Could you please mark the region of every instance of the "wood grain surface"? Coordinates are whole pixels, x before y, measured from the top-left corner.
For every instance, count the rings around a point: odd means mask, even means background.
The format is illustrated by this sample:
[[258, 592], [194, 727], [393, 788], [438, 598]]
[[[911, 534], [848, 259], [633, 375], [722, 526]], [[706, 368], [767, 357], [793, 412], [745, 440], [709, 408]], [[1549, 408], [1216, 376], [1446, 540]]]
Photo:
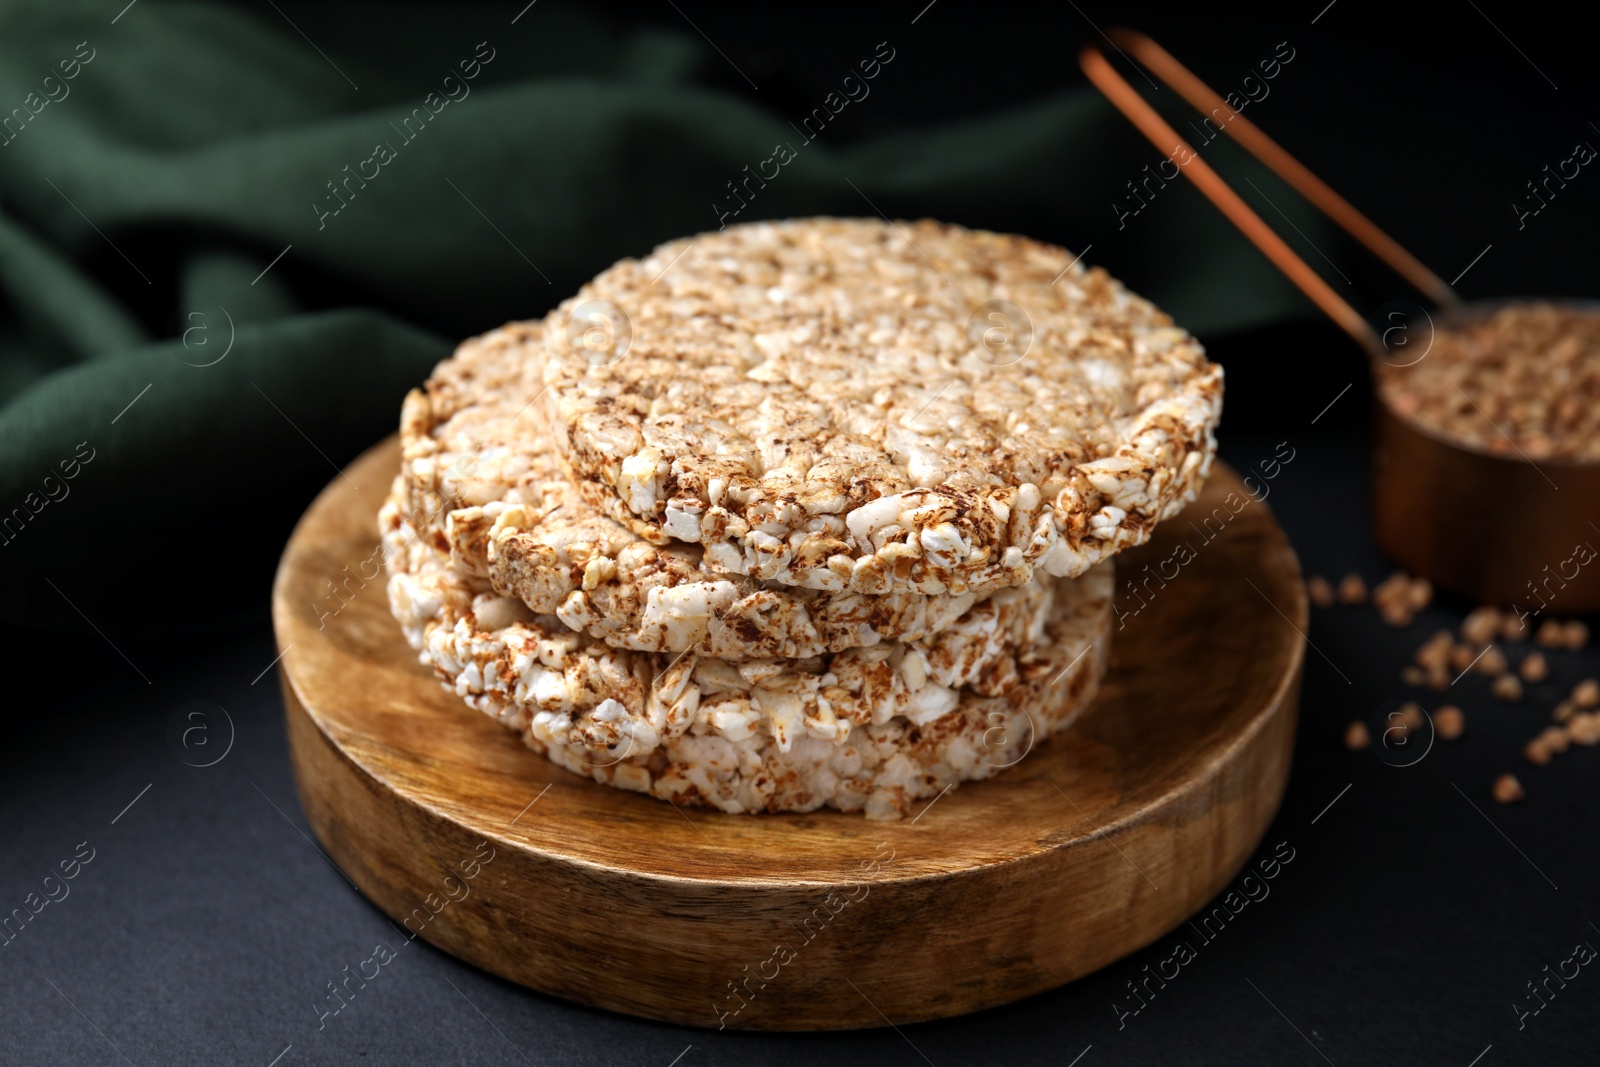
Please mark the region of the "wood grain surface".
[[613, 789], [557, 768], [440, 686], [405, 643], [387, 608], [374, 515], [399, 463], [393, 438], [367, 452], [329, 485], [303, 517], [283, 555], [272, 596], [290, 744], [302, 804], [315, 831], [345, 875], [406, 931], [485, 969], [543, 992], [611, 1010], [697, 1026], [786, 1030], [872, 1027], [960, 1014], [1025, 997], [1103, 967], [1173, 929], [1228, 882], [1251, 854], [1278, 806], [1288, 774], [1307, 613], [1297, 562], [1265, 505], [1250, 500], [1237, 475], [1218, 463], [1200, 501], [1119, 562], [1119, 599], [1111, 666], [1095, 705], [1072, 727], [990, 781], [963, 785], [901, 823], [876, 823], [853, 814], [727, 815]]

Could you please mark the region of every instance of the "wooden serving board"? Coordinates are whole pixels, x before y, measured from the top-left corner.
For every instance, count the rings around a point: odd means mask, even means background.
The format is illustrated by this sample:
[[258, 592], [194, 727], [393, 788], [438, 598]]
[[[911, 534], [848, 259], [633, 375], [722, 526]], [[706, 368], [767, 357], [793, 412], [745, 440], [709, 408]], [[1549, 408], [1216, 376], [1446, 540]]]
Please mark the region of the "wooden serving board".
[[[304, 516], [284, 552], [272, 597], [291, 751], [303, 809], [334, 861], [396, 924], [460, 958], [533, 989], [602, 1008], [695, 1026], [798, 1030], [872, 1027], [955, 1015], [1019, 999], [1099, 969], [1173, 929], [1228, 882], [1252, 853], [1278, 805], [1288, 775], [1307, 614], [1297, 561], [1264, 504], [1249, 502], [1236, 473], [1218, 464], [1200, 501], [1119, 562], [1121, 622], [1101, 696], [1076, 724], [991, 781], [965, 784], [906, 821], [886, 824], [836, 812], [752, 817], [684, 807], [600, 785], [554, 766], [438, 684], [405, 643], [388, 610], [374, 516], [399, 463], [393, 439], [373, 448], [330, 484]], [[1148, 589], [1142, 605], [1122, 583], [1130, 578]]]

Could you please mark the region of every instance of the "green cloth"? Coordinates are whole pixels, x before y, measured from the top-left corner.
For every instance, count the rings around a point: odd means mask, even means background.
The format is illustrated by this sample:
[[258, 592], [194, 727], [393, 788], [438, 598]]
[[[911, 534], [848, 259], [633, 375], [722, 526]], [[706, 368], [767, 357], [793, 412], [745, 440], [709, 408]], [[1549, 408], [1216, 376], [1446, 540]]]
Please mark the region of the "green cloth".
[[[726, 183], [798, 138], [793, 114], [731, 76], [725, 61], [685, 22], [681, 34], [641, 29], [621, 38], [598, 16], [542, 3], [520, 16], [443, 7], [352, 10], [344, 33], [304, 35], [269, 4], [238, 8], [141, 0], [111, 22], [105, 0], [8, 5], [0, 14], [0, 610], [0, 624], [160, 635], [263, 614], [276, 555], [299, 513], [337, 468], [395, 428], [400, 399], [460, 338], [543, 313], [608, 264], [671, 238], [715, 227]], [[1003, 112], [927, 127], [849, 136], [825, 129], [740, 214], [737, 221], [814, 214], [922, 216], [1033, 235], [1091, 252], [1200, 334], [1244, 328], [1305, 310], [1302, 300], [1192, 190], [1177, 184], [1121, 229], [1111, 204], [1157, 155], [1076, 74], [1070, 55], [1061, 55], [1063, 90]], [[879, 69], [873, 92], [914, 91], [907, 63]], [[334, 200], [329, 185], [354, 173], [348, 192]]]

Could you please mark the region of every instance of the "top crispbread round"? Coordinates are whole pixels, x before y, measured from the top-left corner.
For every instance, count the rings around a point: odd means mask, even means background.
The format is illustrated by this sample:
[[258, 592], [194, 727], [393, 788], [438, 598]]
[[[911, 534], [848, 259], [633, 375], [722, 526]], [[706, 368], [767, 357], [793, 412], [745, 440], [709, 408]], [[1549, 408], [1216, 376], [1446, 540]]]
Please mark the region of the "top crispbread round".
[[700, 542], [710, 567], [789, 585], [854, 592], [976, 592], [1029, 582], [1035, 569], [1070, 577], [1148, 536], [1153, 526], [1193, 498], [1210, 467], [1221, 404], [1221, 370], [1164, 313], [1064, 250], [1032, 240], [940, 224], [823, 218], [737, 226], [664, 245], [643, 260], [624, 260], [597, 277], [544, 321], [544, 402], [572, 479], [595, 504], [652, 542]]

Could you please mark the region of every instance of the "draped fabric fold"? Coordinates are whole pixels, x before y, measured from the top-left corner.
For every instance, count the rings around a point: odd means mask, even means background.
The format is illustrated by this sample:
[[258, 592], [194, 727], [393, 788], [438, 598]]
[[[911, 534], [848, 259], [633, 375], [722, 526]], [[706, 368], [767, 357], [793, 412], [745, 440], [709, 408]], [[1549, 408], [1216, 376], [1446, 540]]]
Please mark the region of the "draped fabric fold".
[[[443, 6], [384, 13], [382, 34], [351, 31], [323, 52], [271, 8], [141, 1], [110, 22], [105, 4], [72, 1], [0, 11], [0, 624], [159, 635], [262, 615], [277, 551], [303, 506], [354, 456], [394, 428], [401, 398], [458, 339], [518, 318], [536, 318], [614, 260], [725, 222], [815, 214], [921, 216], [1028, 234], [1091, 252], [1197, 332], [1236, 330], [1305, 311], [1301, 299], [1182, 182], [1161, 191], [1159, 209], [1130, 219], [1115, 206], [1158, 155], [1063, 64], [1061, 91], [993, 113], [910, 129], [813, 122], [739, 81], [699, 36], [641, 29], [621, 38], [598, 15], [539, 5], [517, 20]], [[891, 60], [876, 66], [871, 94], [834, 105], [867, 111], [913, 86]]]

